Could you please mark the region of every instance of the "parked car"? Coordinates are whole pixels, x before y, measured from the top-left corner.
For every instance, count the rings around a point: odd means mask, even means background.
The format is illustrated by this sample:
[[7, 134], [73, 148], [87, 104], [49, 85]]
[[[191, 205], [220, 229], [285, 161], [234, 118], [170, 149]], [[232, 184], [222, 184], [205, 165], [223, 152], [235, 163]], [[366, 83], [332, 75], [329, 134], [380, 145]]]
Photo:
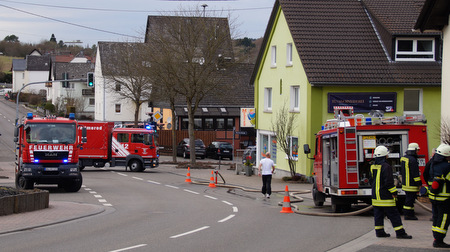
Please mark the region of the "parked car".
[[231, 144], [227, 142], [214, 141], [206, 149], [206, 157], [212, 157], [210, 158], [220, 159], [227, 158], [231, 160], [233, 160], [233, 148]]
[[[177, 146], [177, 156], [181, 156], [187, 159], [188, 158], [190, 157], [189, 138], [184, 138]], [[201, 139], [196, 139], [195, 142], [195, 153], [196, 157], [200, 157], [201, 159], [205, 159], [206, 157], [206, 151], [205, 145]]]
[[257, 163], [256, 162], [256, 146], [249, 146], [244, 150], [242, 160], [243, 165], [246, 161], [247, 157], [250, 157], [250, 162], [253, 164]]

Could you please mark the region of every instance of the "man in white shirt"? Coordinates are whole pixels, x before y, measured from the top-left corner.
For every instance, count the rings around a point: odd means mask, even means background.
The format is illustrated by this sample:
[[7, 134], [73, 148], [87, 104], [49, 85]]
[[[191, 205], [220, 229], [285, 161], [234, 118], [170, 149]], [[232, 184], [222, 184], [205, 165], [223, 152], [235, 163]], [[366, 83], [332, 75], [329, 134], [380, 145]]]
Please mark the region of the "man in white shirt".
[[270, 198], [271, 192], [271, 187], [272, 173], [273, 175], [275, 169], [274, 162], [269, 158], [271, 157], [270, 152], [265, 153], [265, 158], [260, 161], [259, 169], [259, 175], [262, 175], [262, 181], [263, 183], [261, 192], [264, 195], [268, 198]]

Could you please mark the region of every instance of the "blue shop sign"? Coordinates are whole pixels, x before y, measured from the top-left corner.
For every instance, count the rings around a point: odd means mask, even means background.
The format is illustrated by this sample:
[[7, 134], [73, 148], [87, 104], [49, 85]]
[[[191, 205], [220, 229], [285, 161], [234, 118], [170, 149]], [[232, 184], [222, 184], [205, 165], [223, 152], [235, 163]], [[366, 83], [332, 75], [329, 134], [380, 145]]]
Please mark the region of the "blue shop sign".
[[397, 92], [366, 92], [362, 93], [328, 93], [328, 113], [334, 113], [333, 106], [353, 106], [354, 112], [368, 113], [372, 110], [380, 110], [386, 112], [396, 112], [396, 100]]

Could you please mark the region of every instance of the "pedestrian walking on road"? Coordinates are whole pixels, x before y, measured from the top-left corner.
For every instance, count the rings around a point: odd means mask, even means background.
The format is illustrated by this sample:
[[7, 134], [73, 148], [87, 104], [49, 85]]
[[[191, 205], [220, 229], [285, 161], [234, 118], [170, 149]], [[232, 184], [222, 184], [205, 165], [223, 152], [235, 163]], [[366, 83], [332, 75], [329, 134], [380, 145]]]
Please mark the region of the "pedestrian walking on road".
[[274, 172], [275, 168], [273, 160], [270, 159], [271, 155], [268, 151], [265, 155], [265, 158], [260, 161], [259, 169], [259, 175], [262, 175], [262, 183], [263, 183], [261, 192], [265, 197], [270, 198], [271, 192], [271, 185], [272, 175]]
[[418, 156], [417, 152], [420, 148], [417, 143], [410, 143], [406, 152], [406, 155], [400, 159], [401, 163], [402, 186], [402, 190], [406, 192], [405, 202], [403, 207], [404, 217], [405, 220], [417, 220], [419, 219], [415, 216], [414, 205], [416, 198], [422, 184], [420, 176], [419, 166], [418, 161]]
[[381, 238], [386, 237], [390, 237], [390, 234], [386, 233], [384, 229], [384, 218], [386, 215], [391, 222], [396, 234], [397, 239], [410, 239], [413, 237], [407, 234], [402, 224], [401, 218], [396, 205], [397, 189], [394, 184], [393, 174], [391, 166], [387, 163], [386, 158], [389, 152], [385, 146], [379, 146], [374, 150], [375, 162], [371, 167], [370, 170], [372, 190], [372, 203], [373, 207], [376, 236]]
[[434, 240], [433, 247], [442, 248], [450, 248], [450, 244], [444, 242], [450, 221], [449, 217], [450, 211], [450, 163], [449, 165], [450, 157], [450, 145], [442, 144], [437, 148], [431, 164], [428, 185], [429, 183], [429, 198], [432, 204], [433, 220], [432, 229]]

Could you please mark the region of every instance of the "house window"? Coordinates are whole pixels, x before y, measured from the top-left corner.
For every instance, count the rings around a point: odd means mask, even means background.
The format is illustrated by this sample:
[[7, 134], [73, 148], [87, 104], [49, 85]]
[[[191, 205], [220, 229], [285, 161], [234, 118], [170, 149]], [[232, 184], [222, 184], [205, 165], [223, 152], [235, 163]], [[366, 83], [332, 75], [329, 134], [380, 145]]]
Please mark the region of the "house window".
[[115, 104], [115, 113], [121, 113], [121, 104]]
[[189, 121], [188, 118], [182, 118], [181, 127], [181, 129], [185, 129], [184, 130], [188, 129], [189, 125]]
[[214, 125], [213, 121], [214, 122], [213, 118], [205, 118], [205, 128], [206, 130], [210, 130], [214, 129]]
[[226, 121], [226, 129], [228, 130], [232, 130], [234, 126], [234, 118], [227, 118]]
[[217, 125], [216, 128], [219, 129], [225, 129], [225, 119], [223, 118], [217, 118], [216, 121]]
[[299, 95], [300, 87], [298, 86], [291, 86], [290, 91], [290, 111], [293, 112], [298, 112], [300, 111], [299, 106]]
[[273, 111], [272, 110], [272, 88], [265, 88], [264, 91], [264, 111], [269, 112]]
[[396, 38], [396, 61], [435, 61], [435, 40], [432, 38]]
[[[67, 81], [63, 81], [61, 82], [62, 84], [62, 88], [69, 88], [70, 86], [69, 87], [70, 83]], [[67, 72], [63, 72], [65, 73], [62, 73], [62, 80], [65, 80], [69, 79], [69, 74]]]
[[94, 106], [95, 104], [95, 98], [89, 98], [89, 104], [90, 106]]
[[420, 89], [405, 89], [404, 92], [404, 112], [405, 114], [418, 113], [422, 113], [422, 90]]
[[276, 157], [277, 151], [277, 141], [276, 136], [271, 135], [261, 134], [260, 137], [261, 141], [259, 141], [260, 143], [259, 147], [260, 149], [259, 153], [260, 157], [259, 156], [260, 160], [263, 158], [264, 158], [266, 153], [269, 152], [271, 153], [271, 158], [276, 165], [276, 163], [277, 155]]
[[121, 84], [120, 83], [116, 83], [115, 87], [115, 91], [121, 91]]
[[287, 59], [286, 66], [292, 66], [293, 62], [292, 64], [292, 43], [287, 43], [286, 48], [286, 55], [287, 53], [286, 57]]
[[272, 46], [271, 49], [271, 65], [272, 67], [276, 67], [276, 46]]

